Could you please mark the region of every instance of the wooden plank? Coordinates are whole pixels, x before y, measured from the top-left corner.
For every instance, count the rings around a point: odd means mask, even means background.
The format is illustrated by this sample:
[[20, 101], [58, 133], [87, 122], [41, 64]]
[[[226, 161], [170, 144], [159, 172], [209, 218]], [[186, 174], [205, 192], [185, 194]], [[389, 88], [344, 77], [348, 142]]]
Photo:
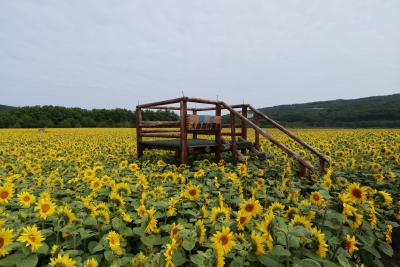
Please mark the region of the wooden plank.
[[206, 130], [209, 131], [220, 131], [221, 129], [221, 125], [222, 117], [220, 116], [200, 115], [187, 115], [186, 118], [186, 129], [192, 131], [197, 131], [195, 130], [202, 131]]
[[180, 102], [180, 127], [181, 131], [180, 136], [180, 141], [181, 151], [180, 155], [181, 163], [187, 165], [188, 163], [188, 146], [186, 125], [187, 107], [187, 100], [185, 99]]

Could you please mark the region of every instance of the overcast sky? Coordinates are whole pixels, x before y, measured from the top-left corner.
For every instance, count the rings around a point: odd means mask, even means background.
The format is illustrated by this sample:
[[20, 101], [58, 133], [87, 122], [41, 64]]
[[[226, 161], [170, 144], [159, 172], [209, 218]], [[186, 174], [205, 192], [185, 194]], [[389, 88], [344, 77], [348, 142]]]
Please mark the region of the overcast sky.
[[80, 0], [58, 1], [48, 0], [40, 1], [0, 0], [0, 104], [14, 106], [55, 105], [88, 109], [99, 108], [125, 108], [133, 110], [138, 103], [142, 104], [180, 97], [185, 96], [223, 101], [229, 104], [248, 103], [257, 108], [280, 105], [340, 99], [352, 99], [373, 96], [400, 93], [400, 0], [288, 1], [234, 1], [126, 1]]

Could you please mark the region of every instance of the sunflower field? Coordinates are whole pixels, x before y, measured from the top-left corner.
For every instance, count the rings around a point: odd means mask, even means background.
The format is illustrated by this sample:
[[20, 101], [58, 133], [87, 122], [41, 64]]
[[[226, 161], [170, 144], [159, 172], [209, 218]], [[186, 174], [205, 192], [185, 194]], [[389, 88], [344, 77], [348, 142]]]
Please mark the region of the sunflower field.
[[[280, 266], [352, 266], [382, 266], [381, 255], [392, 255], [392, 235], [400, 219], [400, 130], [294, 130], [293, 133], [329, 157], [331, 161], [324, 176], [307, 172], [306, 177], [299, 177], [298, 163], [266, 140], [262, 140], [262, 150], [275, 156], [267, 160], [249, 159], [234, 165], [229, 152], [222, 153], [223, 160], [215, 164], [211, 154], [190, 158], [190, 165], [181, 165], [171, 152], [157, 150], [145, 151], [144, 158], [137, 159], [135, 129], [47, 129], [43, 134], [34, 129], [1, 129], [0, 136], [0, 266], [32, 267], [37, 266], [87, 267], [106, 266]], [[319, 159], [278, 131], [266, 130], [277, 139], [315, 166], [319, 166]]]

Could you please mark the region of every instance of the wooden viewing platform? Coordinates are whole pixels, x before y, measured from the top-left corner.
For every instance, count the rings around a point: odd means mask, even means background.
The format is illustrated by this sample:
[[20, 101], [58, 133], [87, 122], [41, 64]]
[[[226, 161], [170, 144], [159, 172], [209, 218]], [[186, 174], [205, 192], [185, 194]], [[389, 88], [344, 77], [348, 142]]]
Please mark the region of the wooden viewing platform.
[[[254, 155], [261, 157], [266, 155], [259, 152], [260, 148], [260, 136], [265, 137], [274, 144], [299, 162], [300, 176], [305, 176], [306, 168], [315, 173], [314, 167], [294, 152], [275, 139], [259, 127], [259, 120], [263, 119], [284, 133], [320, 158], [320, 166], [319, 171], [322, 176], [325, 172], [325, 163], [329, 163], [329, 159], [299, 138], [295, 136], [286, 129], [259, 111], [248, 104], [228, 105], [221, 101], [208, 100], [196, 98], [182, 97], [174, 99], [140, 105], [136, 106], [136, 114], [137, 144], [138, 158], [142, 157], [144, 149], [158, 149], [174, 151], [177, 157], [179, 156], [182, 164], [188, 164], [188, 156], [209, 153], [215, 154], [215, 161], [218, 162], [221, 157], [221, 152], [227, 151], [231, 152], [235, 160], [244, 155]], [[180, 121], [142, 121], [142, 109], [150, 109], [173, 110], [179, 111], [180, 115]], [[222, 123], [221, 109], [227, 109], [230, 113], [230, 123]], [[198, 108], [188, 107], [188, 103], [195, 103], [211, 105], [209, 108]], [[248, 129], [254, 130], [255, 136], [255, 143], [247, 141]], [[206, 111], [214, 111], [214, 115], [201, 115], [197, 113]], [[254, 116], [254, 122], [247, 119], [249, 109]], [[211, 139], [204, 139], [198, 138], [198, 135], [208, 135], [214, 137]], [[179, 107], [173, 106], [165, 106], [172, 104], [179, 104]], [[153, 138], [162, 138], [165, 140], [155, 140]], [[225, 139], [224, 136], [229, 136], [230, 140]], [[228, 128], [231, 131], [221, 131]], [[146, 138], [152, 138], [153, 140], [144, 140]], [[236, 123], [238, 118], [241, 123]], [[239, 107], [240, 112], [236, 111]]]

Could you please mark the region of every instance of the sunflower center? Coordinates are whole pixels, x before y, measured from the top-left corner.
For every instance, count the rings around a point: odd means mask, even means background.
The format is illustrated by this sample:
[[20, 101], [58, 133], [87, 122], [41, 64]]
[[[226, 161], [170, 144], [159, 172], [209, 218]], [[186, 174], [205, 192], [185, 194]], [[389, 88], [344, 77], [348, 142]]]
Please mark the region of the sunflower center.
[[222, 237], [221, 235], [220, 241], [222, 245], [226, 245], [227, 244], [229, 240], [227, 236], [223, 235]]
[[31, 235], [28, 235], [28, 239], [32, 242], [35, 242], [36, 240], [35, 236], [33, 234], [29, 234]]
[[191, 189], [190, 191], [189, 189], [189, 193], [191, 196], [195, 196], [197, 192], [196, 189]]
[[94, 183], [94, 188], [98, 188], [99, 187], [99, 183], [97, 182]]
[[352, 195], [358, 199], [361, 199], [362, 195], [362, 191], [361, 190], [356, 188], [357, 189], [353, 189], [352, 191]]
[[176, 229], [175, 227], [172, 232], [173, 236], [177, 235], [178, 231], [177, 227]]
[[0, 249], [3, 247], [4, 243], [4, 239], [2, 238], [0, 238]]
[[319, 196], [315, 194], [316, 195], [313, 195], [314, 202], [315, 201], [319, 201], [320, 197]]
[[23, 201], [25, 202], [29, 202], [30, 201], [30, 197], [28, 196], [24, 196]]
[[50, 209], [50, 205], [46, 204], [43, 204], [42, 207], [42, 212], [45, 213], [49, 211]]
[[253, 211], [254, 209], [254, 204], [247, 204], [245, 208], [246, 211], [249, 212]]
[[245, 223], [246, 219], [246, 217], [240, 217], [240, 221], [239, 219], [240, 224], [241, 224]]
[[0, 195], [2, 199], [6, 199], [8, 197], [9, 193], [6, 191], [1, 192], [1, 195]]

